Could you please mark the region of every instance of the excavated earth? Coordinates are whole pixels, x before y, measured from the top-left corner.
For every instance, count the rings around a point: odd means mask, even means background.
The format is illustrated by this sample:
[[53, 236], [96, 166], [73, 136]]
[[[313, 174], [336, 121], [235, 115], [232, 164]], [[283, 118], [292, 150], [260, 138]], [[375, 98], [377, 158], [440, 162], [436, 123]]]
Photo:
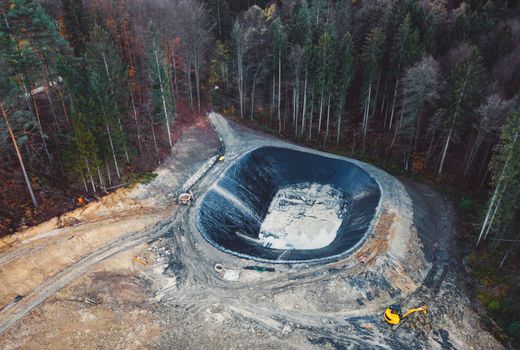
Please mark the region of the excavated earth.
[[[119, 193], [112, 203], [97, 204], [13, 237], [0, 252], [0, 274], [8, 283], [0, 286], [0, 347], [6, 349], [26, 348], [217, 349], [496, 349], [503, 347], [485, 331], [465, 291], [463, 271], [454, 245], [455, 221], [452, 202], [425, 186], [401, 181], [379, 169], [361, 162], [304, 148], [252, 131], [212, 113], [208, 117], [214, 129], [193, 129], [173, 147], [175, 158], [158, 170], [159, 176], [150, 184]], [[385, 308], [396, 302], [407, 308], [428, 305], [428, 316], [416, 314], [395, 331], [381, 320]], [[190, 206], [176, 206], [174, 200], [180, 191], [191, 190], [195, 199]], [[207, 133], [219, 136], [219, 143], [212, 142]]]

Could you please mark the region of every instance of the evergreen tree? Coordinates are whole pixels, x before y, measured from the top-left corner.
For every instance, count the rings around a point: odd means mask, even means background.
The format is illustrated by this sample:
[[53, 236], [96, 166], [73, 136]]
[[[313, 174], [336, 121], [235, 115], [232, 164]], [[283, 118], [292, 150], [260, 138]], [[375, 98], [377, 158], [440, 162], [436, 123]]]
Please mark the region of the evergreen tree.
[[[99, 154], [100, 150], [97, 143], [100, 139], [95, 137], [96, 129], [95, 120], [87, 117], [90, 113], [94, 104], [84, 97], [80, 96], [75, 103], [78, 107], [73, 109], [71, 114], [72, 128], [70, 135], [71, 139], [68, 165], [69, 171], [69, 175], [73, 181], [81, 178], [85, 186], [85, 191], [89, 192], [88, 187], [86, 183], [89, 182], [92, 188], [93, 192], [96, 192], [96, 187], [94, 179], [96, 176], [94, 170], [98, 169], [99, 184], [103, 186], [103, 181], [101, 175]], [[104, 136], [105, 132], [99, 131]], [[85, 110], [87, 114], [80, 111]]]
[[[47, 143], [48, 135], [44, 130], [39, 106], [32, 92], [41, 81], [45, 82], [46, 88], [51, 85], [50, 79], [58, 79], [55, 72], [56, 62], [59, 57], [68, 54], [68, 46], [61, 36], [57, 33], [55, 21], [47, 15], [42, 7], [35, 0], [12, 0], [8, 10], [0, 24], [0, 30], [3, 34], [4, 39], [12, 42], [6, 52], [9, 56], [9, 64], [12, 75], [17, 77], [17, 83], [22, 91], [27, 106], [37, 123], [42, 145], [49, 162], [53, 162]], [[55, 128], [59, 130], [59, 123], [57, 119], [52, 100], [47, 89], [45, 89], [53, 114]]]
[[[303, 1], [297, 13], [298, 21], [300, 24], [300, 35], [302, 39], [302, 46], [304, 50], [303, 71], [304, 69], [304, 82], [303, 99], [301, 123], [301, 136], [305, 133], [308, 99], [310, 88], [313, 84], [312, 64], [314, 51], [312, 37], [311, 15], [306, 1]], [[312, 123], [310, 123], [309, 128], [310, 132], [312, 132]]]
[[352, 37], [348, 32], [344, 39], [343, 50], [340, 49], [340, 56], [339, 60], [340, 64], [339, 75], [336, 80], [336, 84], [334, 88], [336, 94], [337, 114], [337, 126], [336, 144], [339, 144], [340, 139], [342, 119], [345, 108], [347, 92], [354, 78], [354, 67], [355, 69], [354, 61]]
[[91, 28], [92, 27], [90, 18], [87, 10], [84, 5], [83, 0], [61, 0], [63, 15], [63, 20], [67, 37], [71, 45], [74, 49], [75, 56], [80, 57], [83, 53], [89, 40]]
[[311, 20], [311, 15], [308, 6], [307, 1], [303, 0], [299, 5], [294, 15], [289, 18], [289, 22], [287, 26], [287, 37], [288, 41], [296, 45], [305, 46], [305, 42], [309, 33], [310, 33], [312, 29]]
[[277, 82], [278, 87], [277, 106], [278, 130], [280, 134], [282, 131], [281, 103], [282, 97], [282, 63], [286, 54], [287, 37], [284, 26], [281, 20], [277, 17], [272, 23], [269, 30], [270, 30], [272, 43], [272, 47], [273, 67], [277, 67], [273, 71], [277, 70], [278, 84]]
[[[96, 104], [91, 105], [91, 114], [96, 116], [94, 130], [98, 145], [101, 145], [102, 157], [105, 161], [110, 158], [113, 160], [118, 179], [121, 175], [120, 158], [123, 154], [128, 159], [126, 139], [121, 126], [120, 113], [126, 112], [127, 106], [120, 100], [125, 99], [127, 90], [126, 73], [122, 66], [122, 61], [121, 57], [114, 48], [106, 33], [99, 28], [95, 28], [92, 35], [93, 39], [86, 47], [85, 60], [89, 77], [88, 89], [90, 95]], [[88, 113], [87, 109], [77, 111], [84, 114]], [[107, 174], [111, 183], [110, 172], [107, 168]]]
[[128, 114], [129, 104], [129, 99], [127, 69], [123, 61], [121, 52], [112, 43], [113, 41], [109, 35], [99, 27], [95, 27], [92, 33], [92, 41], [89, 45], [89, 50], [86, 56], [88, 63], [97, 65], [104, 69], [104, 75], [107, 81], [108, 86], [115, 101], [115, 106], [119, 116]]
[[438, 25], [439, 25], [437, 20], [434, 16], [430, 14], [425, 19], [425, 28], [424, 32], [423, 39], [425, 50], [428, 54], [435, 55], [437, 52], [437, 39]]
[[304, 66], [305, 54], [305, 50], [299, 45], [293, 45], [289, 55], [289, 59], [293, 68], [293, 77], [292, 88], [293, 92], [292, 97], [292, 110], [293, 114], [292, 118], [294, 131], [294, 135], [298, 135], [299, 131], [299, 115], [300, 101], [299, 103], [301, 92], [300, 94], [301, 86], [302, 70]]
[[[31, 184], [22, 154], [20, 150], [19, 146], [23, 141], [16, 137], [9, 115], [9, 108], [16, 105], [16, 97], [19, 96], [20, 92], [12, 82], [8, 74], [7, 57], [2, 54], [6, 52], [0, 52], [0, 114], [2, 123], [0, 123], [0, 131], [4, 126], [7, 131], [8, 136], [14, 149], [24, 177], [25, 182], [33, 204], [35, 207], [39, 206]], [[6, 43], [3, 39], [0, 33], [0, 43]], [[17, 115], [23, 114], [18, 111]], [[23, 126], [28, 127], [28, 124]]]
[[472, 115], [477, 106], [482, 92], [485, 74], [481, 56], [477, 48], [472, 48], [468, 56], [457, 65], [448, 79], [449, 88], [447, 102], [448, 103], [442, 111], [445, 140], [440, 163], [438, 170], [438, 174], [442, 173], [447, 152], [450, 145], [454, 138], [458, 138], [459, 132]]
[[[498, 234], [497, 238], [499, 241], [507, 237], [518, 240], [517, 225], [520, 219], [520, 111], [516, 110], [510, 114], [508, 119], [502, 131], [500, 142], [497, 146], [491, 162], [490, 167], [493, 176], [492, 180], [493, 194], [489, 202], [484, 221], [479, 236], [477, 244], [486, 239], [491, 230]], [[511, 244], [502, 261], [502, 265], [510, 253], [513, 246]]]
[[169, 66], [164, 56], [160, 43], [159, 35], [154, 24], [151, 20], [148, 25], [147, 40], [147, 52], [148, 74], [151, 98], [155, 120], [163, 120], [166, 126], [170, 149], [173, 147], [170, 126], [175, 116], [175, 102], [171, 87], [170, 81]]
[[330, 115], [330, 104], [332, 83], [335, 65], [335, 55], [334, 44], [335, 40], [334, 33], [326, 29], [322, 34], [319, 41], [317, 49], [318, 54], [316, 62], [318, 75], [317, 78], [320, 90], [319, 112], [318, 123], [318, 138], [320, 137], [322, 129], [322, 118], [324, 113], [326, 113], [326, 122], [325, 141], [327, 140], [329, 131]]
[[348, 36], [352, 37], [353, 27], [353, 16], [352, 1], [346, 0], [338, 0], [330, 9], [330, 21], [335, 29], [336, 35], [339, 38], [344, 38]]
[[367, 133], [369, 126], [369, 119], [371, 108], [375, 108], [372, 104], [373, 95], [375, 95], [373, 90], [377, 90], [377, 86], [374, 88], [376, 78], [379, 82], [381, 71], [382, 60], [385, 52], [386, 39], [386, 35], [384, 31], [381, 27], [374, 27], [367, 35], [362, 50], [362, 60], [364, 65], [365, 85], [367, 86], [363, 105], [364, 109], [363, 113], [362, 132], [362, 140], [363, 150], [365, 149]]
[[395, 84], [389, 122], [388, 125], [388, 129], [392, 129], [396, 104], [400, 83], [400, 79], [403, 71], [405, 70], [419, 58], [421, 57], [422, 52], [422, 48], [419, 42], [419, 34], [417, 30], [413, 31], [411, 27], [411, 20], [409, 15], [406, 15], [403, 22], [399, 25], [390, 54], [390, 58], [391, 74], [395, 80]]
[[326, 24], [328, 20], [328, 13], [327, 9], [329, 5], [328, 1], [324, 0], [313, 0], [310, 4], [310, 9], [312, 20], [313, 25], [317, 31], [321, 31], [320, 28]]

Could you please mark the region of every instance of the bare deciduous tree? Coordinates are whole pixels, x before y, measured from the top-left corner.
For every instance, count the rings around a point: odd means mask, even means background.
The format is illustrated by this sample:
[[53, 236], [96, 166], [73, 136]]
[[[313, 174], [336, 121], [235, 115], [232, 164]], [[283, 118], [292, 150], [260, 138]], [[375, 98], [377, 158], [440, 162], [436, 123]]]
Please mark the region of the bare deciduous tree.
[[477, 134], [475, 139], [468, 151], [466, 158], [466, 164], [464, 170], [464, 177], [467, 177], [480, 148], [485, 140], [494, 136], [496, 136], [504, 122], [505, 118], [512, 108], [514, 106], [515, 100], [506, 100], [498, 94], [490, 94], [482, 105], [477, 109], [477, 119], [473, 122], [472, 127], [476, 130]]
[[195, 76], [195, 86], [197, 98], [197, 107], [200, 112], [201, 100], [201, 93], [200, 89], [201, 81], [201, 70], [210, 39], [211, 25], [210, 25], [207, 12], [203, 4], [195, 0], [178, 0], [174, 3], [173, 14], [173, 20], [175, 34], [180, 38], [180, 51], [185, 69], [186, 77], [189, 88], [190, 105], [193, 109], [193, 99], [191, 85], [192, 76], [191, 72], [192, 68]]
[[403, 137], [407, 141], [405, 161], [405, 169], [408, 169], [408, 162], [411, 153], [417, 146], [417, 141], [424, 112], [426, 105], [438, 98], [438, 93], [440, 85], [440, 76], [438, 63], [430, 55], [413, 66], [407, 69], [405, 75], [402, 80], [404, 95], [402, 109], [390, 148], [394, 146], [399, 136]]

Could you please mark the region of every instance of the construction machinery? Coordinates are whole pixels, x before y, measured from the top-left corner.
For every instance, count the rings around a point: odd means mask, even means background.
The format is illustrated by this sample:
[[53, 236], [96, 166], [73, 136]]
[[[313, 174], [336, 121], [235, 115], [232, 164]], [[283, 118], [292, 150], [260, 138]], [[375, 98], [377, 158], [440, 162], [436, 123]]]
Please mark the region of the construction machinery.
[[402, 310], [400, 305], [393, 304], [385, 310], [384, 316], [384, 320], [389, 324], [393, 326], [393, 329], [397, 329], [401, 325], [403, 324], [407, 317], [415, 313], [419, 312], [423, 312], [425, 316], [427, 311], [427, 306], [422, 306], [418, 308], [413, 308], [408, 311], [403, 315]]
[[190, 191], [186, 191], [188, 192], [182, 193], [180, 194], [177, 199], [177, 204], [189, 205], [191, 202], [193, 198], [193, 193]]

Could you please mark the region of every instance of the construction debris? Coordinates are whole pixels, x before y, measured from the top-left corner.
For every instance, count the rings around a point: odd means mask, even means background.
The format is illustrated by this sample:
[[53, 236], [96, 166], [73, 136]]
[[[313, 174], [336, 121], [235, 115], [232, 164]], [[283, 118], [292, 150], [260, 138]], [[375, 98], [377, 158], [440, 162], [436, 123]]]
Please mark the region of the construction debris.
[[249, 265], [244, 267], [245, 270], [250, 270], [260, 272], [275, 272], [275, 268], [268, 267], [264, 267], [252, 265]]
[[99, 302], [91, 298], [85, 297], [84, 302], [92, 305], [96, 305], [100, 303]]

